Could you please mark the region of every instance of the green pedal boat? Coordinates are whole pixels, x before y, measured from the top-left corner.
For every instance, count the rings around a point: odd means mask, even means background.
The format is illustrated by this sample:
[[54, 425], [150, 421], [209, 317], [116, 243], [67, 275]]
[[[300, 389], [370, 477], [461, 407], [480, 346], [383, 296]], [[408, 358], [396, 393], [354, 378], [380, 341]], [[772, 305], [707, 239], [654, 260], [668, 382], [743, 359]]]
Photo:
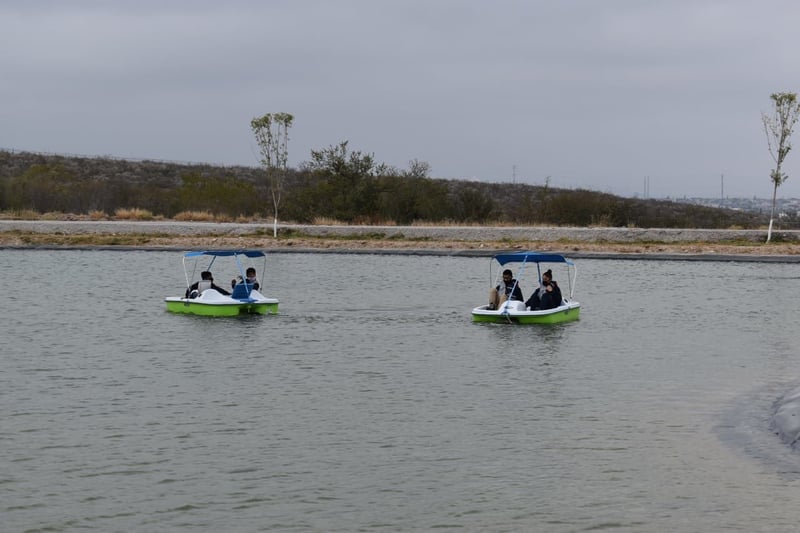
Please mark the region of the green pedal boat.
[[[472, 310], [472, 322], [482, 322], [506, 324], [553, 324], [579, 320], [580, 304], [573, 299], [576, 275], [576, 267], [572, 261], [558, 254], [528, 251], [498, 254], [492, 258], [489, 270], [491, 285], [489, 304], [477, 307]], [[565, 277], [560, 279], [556, 283], [560, 297], [556, 299], [544, 295], [546, 286], [553, 284], [547, 278], [559, 277], [559, 273], [549, 270], [542, 272], [542, 264], [554, 263], [554, 268], [565, 273]], [[502, 275], [512, 268], [517, 270], [504, 280]], [[493, 275], [493, 267], [498, 264], [500, 268]], [[526, 300], [522, 295], [528, 293], [531, 297]], [[509, 296], [503, 296], [502, 292], [507, 292]], [[567, 287], [559, 286], [563, 282]], [[504, 291], [506, 283], [508, 288]], [[548, 292], [552, 293], [552, 288]]]
[[[254, 250], [212, 250], [185, 252], [183, 259], [184, 270], [186, 281], [186, 290], [183, 297], [165, 297], [167, 312], [208, 316], [233, 316], [249, 314], [278, 314], [278, 299], [264, 296], [263, 289], [255, 276], [256, 270], [252, 264], [254, 260], [263, 259], [260, 273], [265, 273], [266, 257], [265, 252]], [[223, 266], [226, 281], [228, 275], [234, 276], [231, 282], [220, 281], [221, 286], [214, 283], [212, 268], [218, 258], [234, 259], [229, 267]], [[190, 282], [199, 275], [201, 279], [194, 283]], [[246, 267], [245, 261], [251, 265]]]

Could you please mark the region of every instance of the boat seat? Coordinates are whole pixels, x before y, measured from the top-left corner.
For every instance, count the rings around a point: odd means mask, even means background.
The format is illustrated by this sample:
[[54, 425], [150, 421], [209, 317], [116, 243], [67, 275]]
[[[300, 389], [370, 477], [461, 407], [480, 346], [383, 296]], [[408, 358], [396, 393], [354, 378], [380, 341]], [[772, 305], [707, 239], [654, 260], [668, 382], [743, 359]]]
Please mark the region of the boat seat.
[[238, 284], [234, 286], [231, 296], [231, 298], [238, 299], [246, 299], [250, 297], [250, 292], [253, 285], [243, 282]]
[[198, 286], [197, 288], [198, 294], [201, 294], [206, 290], [211, 288], [212, 282], [208, 280], [203, 280], [198, 282]]
[[501, 310], [510, 312], [517, 311], [526, 311], [525, 305], [522, 301], [515, 300], [504, 302], [501, 306]]

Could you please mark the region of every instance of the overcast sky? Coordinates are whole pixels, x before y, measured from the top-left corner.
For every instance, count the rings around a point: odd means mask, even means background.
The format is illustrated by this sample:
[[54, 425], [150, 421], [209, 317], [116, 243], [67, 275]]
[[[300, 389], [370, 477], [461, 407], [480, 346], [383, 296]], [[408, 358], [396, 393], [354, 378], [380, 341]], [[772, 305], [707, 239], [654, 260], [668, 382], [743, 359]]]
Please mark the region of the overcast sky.
[[[348, 141], [350, 147], [403, 170], [413, 158], [430, 164], [432, 177], [521, 182], [643, 196], [648, 183], [650, 197], [772, 196], [769, 172], [772, 167], [760, 114], [771, 111], [771, 92], [800, 92], [800, 2], [793, 0], [216, 0], [57, 1], [3, 0], [0, 12], [0, 148], [62, 153], [256, 166], [259, 160], [249, 120], [268, 112], [288, 112], [295, 116], [289, 144], [289, 166], [310, 160], [310, 152]], [[779, 197], [800, 197], [800, 148], [788, 156], [784, 169], [790, 178], [778, 191]], [[800, 130], [792, 139], [800, 146]]]

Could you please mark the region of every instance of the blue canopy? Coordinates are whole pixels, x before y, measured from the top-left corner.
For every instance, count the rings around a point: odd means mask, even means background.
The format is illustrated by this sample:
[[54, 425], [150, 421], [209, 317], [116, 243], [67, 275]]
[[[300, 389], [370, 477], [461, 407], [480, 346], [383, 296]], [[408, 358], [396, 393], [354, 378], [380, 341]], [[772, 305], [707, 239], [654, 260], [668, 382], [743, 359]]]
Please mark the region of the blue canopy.
[[265, 253], [263, 251], [251, 250], [209, 250], [205, 251], [191, 251], [185, 253], [185, 257], [212, 256], [232, 256], [243, 255], [250, 258], [265, 257]]
[[556, 263], [565, 263], [569, 265], [573, 265], [572, 261], [558, 254], [534, 252], [535, 251], [528, 251], [524, 252], [520, 252], [501, 254], [495, 256], [494, 259], [497, 260], [500, 265], [504, 265], [508, 263], [520, 263], [524, 262], [529, 263], [541, 263], [545, 262]]

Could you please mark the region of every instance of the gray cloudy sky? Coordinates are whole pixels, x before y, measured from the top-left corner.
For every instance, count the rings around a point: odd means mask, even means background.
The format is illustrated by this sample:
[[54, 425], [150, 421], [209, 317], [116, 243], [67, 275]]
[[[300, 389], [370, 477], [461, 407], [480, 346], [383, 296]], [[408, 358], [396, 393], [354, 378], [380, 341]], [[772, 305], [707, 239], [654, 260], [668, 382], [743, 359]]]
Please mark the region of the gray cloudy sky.
[[[256, 148], [248, 122], [267, 112], [288, 112], [296, 116], [288, 150], [292, 167], [310, 159], [310, 152], [349, 140], [349, 146], [403, 169], [412, 158], [430, 163], [432, 177], [522, 182], [603, 191], [629, 196], [643, 194], [647, 179], [650, 197], [703, 196], [729, 196], [771, 196], [769, 171], [772, 167], [760, 115], [771, 110], [770, 93], [782, 91], [800, 92], [800, 2], [793, 0], [229, 0], [46, 1], [4, 0], [0, 7], [0, 148], [257, 166]], [[789, 154], [785, 168], [790, 178], [779, 190], [779, 197], [800, 196], [800, 149]]]

